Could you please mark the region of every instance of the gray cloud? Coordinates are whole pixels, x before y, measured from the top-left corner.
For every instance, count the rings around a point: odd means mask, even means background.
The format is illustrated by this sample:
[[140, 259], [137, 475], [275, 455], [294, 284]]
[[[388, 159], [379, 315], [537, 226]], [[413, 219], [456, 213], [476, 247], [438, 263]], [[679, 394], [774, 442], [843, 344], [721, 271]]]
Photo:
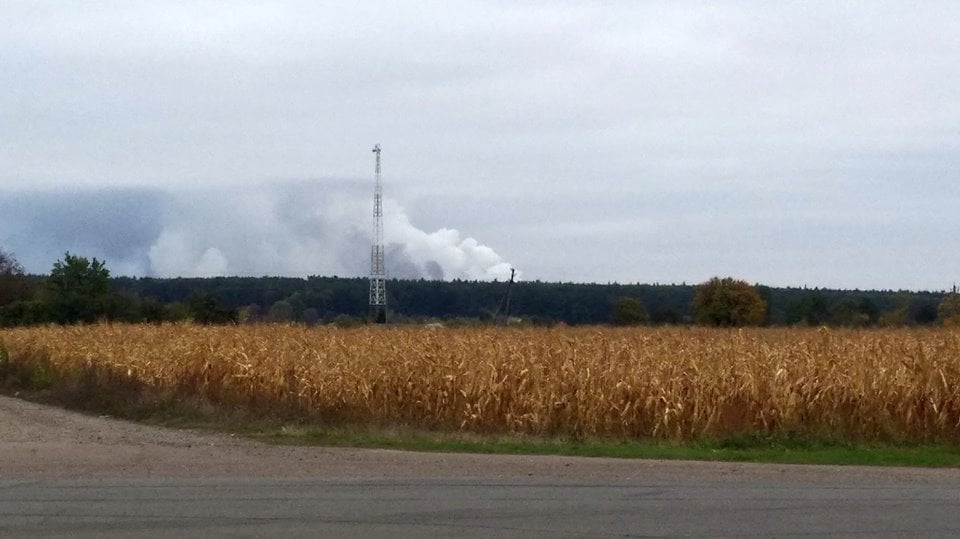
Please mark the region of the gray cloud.
[[[65, 193], [23, 192], [0, 197], [0, 244], [14, 251], [28, 270], [43, 274], [66, 251], [106, 260], [115, 274], [164, 276], [273, 275], [295, 276], [318, 275], [360, 276], [368, 273], [372, 223], [372, 190], [369, 182], [319, 180], [292, 182], [273, 182], [238, 190], [191, 189], [164, 193], [151, 190], [88, 190]], [[416, 227], [398, 203], [388, 198], [384, 200], [389, 276], [406, 278], [491, 279], [509, 275], [509, 266], [495, 251], [452, 229], [444, 228], [431, 233]]]
[[44, 272], [67, 251], [111, 261], [111, 266], [116, 271], [129, 274], [143, 274], [147, 268], [143, 263], [147, 248], [163, 227], [163, 214], [169, 201], [165, 195], [152, 189], [107, 189], [102, 191], [70, 190], [62, 192], [21, 192], [0, 194], [0, 238], [18, 257], [27, 269], [36, 272]]
[[[364, 223], [339, 230], [318, 216], [296, 195], [259, 200], [251, 194], [260, 178], [369, 177], [371, 144], [383, 143], [388, 194], [431, 234], [418, 234], [399, 220], [407, 257], [452, 243], [479, 261], [489, 254], [443, 228], [467, 230], [524, 270], [525, 277], [581, 281], [695, 281], [721, 272], [782, 285], [943, 288], [957, 278], [956, 242], [960, 129], [960, 5], [954, 2], [740, 2], [506, 2], [466, 1], [316, 3], [304, 1], [113, 1], [56, 5], [16, 0], [0, 6], [0, 71], [10, 83], [0, 86], [0, 184], [12, 190], [123, 187], [196, 192], [194, 201], [174, 197], [165, 211], [178, 215], [157, 248], [180, 252], [204, 272], [233, 267], [297, 274], [306, 269], [281, 254], [315, 247], [294, 238], [311, 238], [329, 250], [327, 259], [309, 252], [309, 264], [331, 271], [356, 272], [366, 262], [347, 247], [368, 231]], [[205, 208], [232, 226], [263, 248], [252, 249], [196, 216]], [[445, 276], [485, 273], [457, 260], [455, 248], [438, 265]], [[206, 247], [191, 245], [191, 226], [217, 241]], [[410, 273], [438, 275], [438, 268], [418, 259]], [[110, 255], [143, 261], [150, 257], [116, 246]], [[227, 199], [261, 227], [227, 217], [236, 211]], [[289, 239], [268, 240], [269, 230]]]

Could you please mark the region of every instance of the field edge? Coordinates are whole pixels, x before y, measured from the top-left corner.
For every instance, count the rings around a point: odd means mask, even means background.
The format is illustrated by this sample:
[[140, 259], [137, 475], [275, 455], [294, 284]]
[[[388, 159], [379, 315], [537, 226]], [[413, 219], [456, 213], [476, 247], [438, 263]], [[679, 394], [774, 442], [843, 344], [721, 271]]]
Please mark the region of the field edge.
[[383, 449], [404, 451], [506, 455], [545, 455], [602, 458], [829, 465], [920, 467], [933, 468], [960, 467], [960, 447], [947, 444], [860, 442], [803, 437], [765, 436], [749, 433], [719, 439], [682, 442], [632, 439], [541, 437], [526, 435], [490, 434], [436, 431], [403, 425], [323, 425], [304, 423], [288, 419], [272, 419], [185, 402], [136, 409], [85, 405], [60, 398], [57, 393], [44, 390], [12, 390], [8, 387], [0, 389], [2, 395], [92, 415], [104, 415], [149, 426], [236, 435], [266, 444], [281, 445]]

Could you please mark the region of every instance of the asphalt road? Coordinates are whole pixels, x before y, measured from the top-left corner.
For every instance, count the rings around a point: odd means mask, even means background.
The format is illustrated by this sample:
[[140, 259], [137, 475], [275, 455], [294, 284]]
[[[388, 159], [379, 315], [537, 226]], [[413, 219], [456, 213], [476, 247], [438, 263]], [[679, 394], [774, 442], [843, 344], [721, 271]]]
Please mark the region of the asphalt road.
[[807, 485], [744, 481], [739, 483], [691, 481], [655, 482], [574, 482], [539, 480], [483, 480], [460, 481], [428, 478], [390, 481], [254, 480], [236, 479], [224, 480], [159, 480], [3, 482], [0, 488], [0, 534], [6, 537], [164, 537], [291, 536], [426, 537], [562, 537], [743, 536], [960, 536], [957, 486], [899, 485], [844, 486], [841, 479], [834, 484]]
[[0, 537], [433, 537], [466, 537], [817, 536], [960, 536], [960, 471], [826, 466], [801, 466], [414, 453], [390, 451], [268, 446], [224, 435], [146, 427], [0, 398]]

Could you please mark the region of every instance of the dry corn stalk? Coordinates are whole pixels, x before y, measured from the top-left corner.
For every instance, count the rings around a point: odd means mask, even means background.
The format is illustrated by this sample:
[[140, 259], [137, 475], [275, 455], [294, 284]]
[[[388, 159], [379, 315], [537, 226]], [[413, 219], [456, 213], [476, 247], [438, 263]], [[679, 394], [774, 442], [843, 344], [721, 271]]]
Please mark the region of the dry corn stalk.
[[94, 365], [113, 373], [108, 383], [134, 382], [160, 391], [200, 396], [213, 402], [271, 413], [295, 414], [311, 420], [347, 422], [406, 423], [431, 428], [473, 431], [647, 437], [678, 440], [746, 432], [823, 434], [866, 439], [896, 438], [958, 441], [960, 432], [960, 329], [851, 330], [777, 329], [725, 330], [680, 328], [644, 329], [582, 328], [538, 329], [495, 328], [445, 329], [367, 327], [348, 329], [270, 325], [234, 327], [99, 325], [82, 327], [44, 327], [0, 331], [13, 362], [46, 357], [53, 372], [63, 374]]

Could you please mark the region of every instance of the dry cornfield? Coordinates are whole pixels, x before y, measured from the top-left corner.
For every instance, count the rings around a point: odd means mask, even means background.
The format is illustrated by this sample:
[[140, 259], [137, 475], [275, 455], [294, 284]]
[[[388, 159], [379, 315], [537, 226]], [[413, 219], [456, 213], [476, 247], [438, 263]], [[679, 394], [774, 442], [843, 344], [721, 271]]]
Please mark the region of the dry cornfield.
[[39, 360], [54, 380], [94, 379], [95, 391], [111, 392], [115, 387], [136, 385], [164, 395], [199, 397], [219, 405], [322, 422], [413, 425], [432, 429], [549, 435], [589, 435], [684, 440], [749, 432], [811, 434], [866, 440], [960, 441], [960, 329], [859, 330], [775, 329], [728, 330], [685, 328], [558, 328], [554, 329], [369, 327], [350, 329], [258, 325], [234, 327], [99, 325], [82, 327], [43, 327], [0, 331], [12, 363]]

